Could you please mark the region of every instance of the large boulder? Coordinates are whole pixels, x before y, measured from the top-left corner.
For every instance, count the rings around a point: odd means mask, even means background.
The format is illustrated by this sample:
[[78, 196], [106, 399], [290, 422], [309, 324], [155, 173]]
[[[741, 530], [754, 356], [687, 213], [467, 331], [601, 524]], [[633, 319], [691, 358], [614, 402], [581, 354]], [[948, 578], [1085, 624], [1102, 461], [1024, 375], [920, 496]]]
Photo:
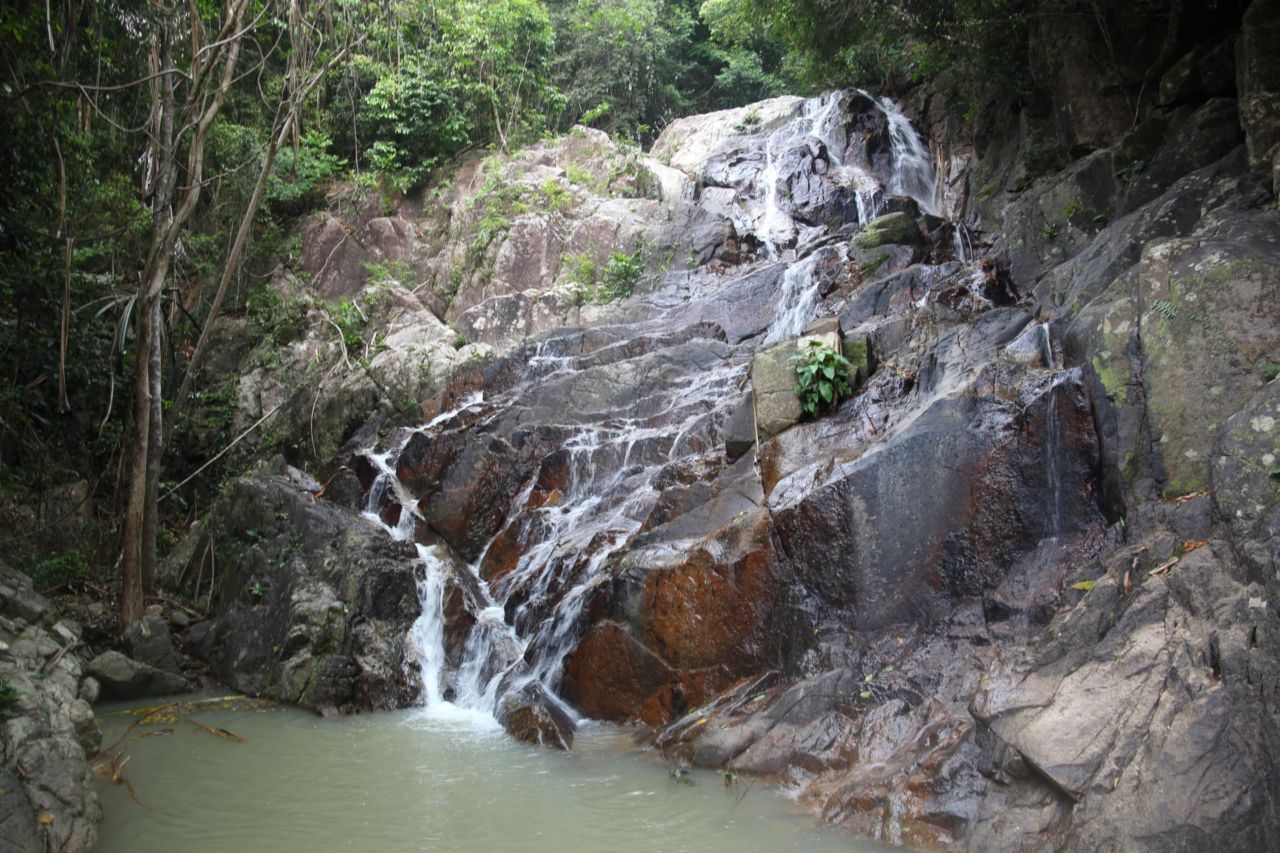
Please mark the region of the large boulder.
[[788, 341], [758, 353], [752, 360], [751, 379], [755, 417], [755, 428], [761, 440], [769, 438], [800, 421], [803, 414], [801, 402], [795, 392], [796, 380], [794, 357], [798, 351], [794, 341]]
[[1280, 600], [1280, 382], [1273, 379], [1245, 406], [1225, 421], [1212, 457], [1210, 472], [1211, 492], [1217, 515], [1225, 524], [1238, 553], [1252, 580], [1266, 585], [1269, 600]]
[[88, 665], [88, 673], [101, 685], [103, 697], [110, 699], [127, 700], [158, 696], [163, 696], [186, 692], [190, 687], [186, 680], [179, 674], [161, 669], [133, 659], [118, 651], [110, 650], [95, 657]]
[[1266, 716], [1270, 686], [1260, 693], [1254, 683], [1274, 684], [1278, 670], [1258, 653], [1276, 642], [1258, 587], [1241, 586], [1227, 577], [1212, 548], [1202, 548], [1183, 557], [1168, 576], [1146, 579], [1129, 594], [1127, 581], [1111, 575], [1098, 580], [1082, 604], [1059, 619], [1027, 660], [1011, 654], [992, 668], [974, 702], [973, 714], [1038, 774], [1076, 803], [1074, 842], [1086, 848], [1106, 846], [1146, 850], [1217, 845], [1229, 849], [1266, 848], [1263, 816], [1267, 811]]
[[405, 634], [420, 610], [415, 579], [417, 553], [409, 544], [393, 540], [350, 509], [315, 498], [291, 479], [286, 468], [267, 466], [232, 483], [196, 534], [203, 544], [189, 551], [195, 559], [178, 574], [184, 587], [213, 583], [214, 619], [188, 628], [188, 649], [211, 664], [218, 679], [246, 693], [266, 695], [316, 711], [402, 708], [418, 691], [406, 668]]
[[1139, 277], [1144, 381], [1153, 434], [1167, 476], [1165, 492], [1172, 497], [1207, 489], [1212, 449], [1224, 420], [1251, 399], [1264, 382], [1262, 370], [1280, 350], [1280, 246], [1274, 239], [1275, 218], [1263, 213], [1229, 220], [1216, 237], [1208, 236], [1153, 242], [1144, 247]]
[[160, 614], [147, 614], [142, 618], [128, 625], [123, 636], [123, 644], [128, 656], [135, 661], [156, 669], [181, 675], [167, 621]]
[[520, 688], [507, 691], [501, 698], [496, 714], [499, 721], [510, 734], [519, 740], [537, 745], [552, 747], [567, 751], [572, 748], [575, 725], [572, 719], [559, 702], [538, 683], [532, 682]]
[[919, 245], [923, 239], [918, 225], [907, 213], [895, 212], [871, 220], [852, 241], [857, 247], [865, 250], [892, 244], [903, 245]]

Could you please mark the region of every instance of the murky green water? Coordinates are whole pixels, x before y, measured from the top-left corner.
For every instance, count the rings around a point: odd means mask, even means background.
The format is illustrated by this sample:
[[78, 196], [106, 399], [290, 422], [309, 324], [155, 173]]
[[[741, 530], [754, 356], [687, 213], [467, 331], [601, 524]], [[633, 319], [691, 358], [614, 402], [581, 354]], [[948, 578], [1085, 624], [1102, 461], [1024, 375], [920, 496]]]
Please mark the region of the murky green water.
[[[149, 811], [133, 800], [123, 784], [100, 783], [104, 817], [98, 851], [137, 853], [253, 853], [257, 851], [506, 851], [572, 853], [578, 851], [657, 852], [872, 850], [798, 812], [783, 794], [757, 785], [739, 801], [714, 773], [693, 772], [693, 786], [675, 781], [655, 756], [632, 747], [629, 733], [603, 724], [581, 728], [573, 753], [566, 754], [519, 745], [491, 721], [461, 713], [454, 717], [414, 710], [326, 720], [293, 709], [273, 707], [254, 710], [199, 710], [186, 718], [133, 728], [123, 773]], [[136, 717], [103, 715], [104, 745], [113, 743]], [[244, 738], [244, 744], [197, 729], [187, 718], [229, 730]], [[137, 737], [166, 728], [173, 734]]]

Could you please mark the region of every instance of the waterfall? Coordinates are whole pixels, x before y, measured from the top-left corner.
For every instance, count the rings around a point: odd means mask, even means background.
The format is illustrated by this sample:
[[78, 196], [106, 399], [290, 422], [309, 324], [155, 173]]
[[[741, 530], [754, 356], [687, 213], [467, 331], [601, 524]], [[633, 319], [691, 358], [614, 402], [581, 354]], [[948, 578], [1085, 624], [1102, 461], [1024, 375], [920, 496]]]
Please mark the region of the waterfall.
[[1049, 390], [1046, 405], [1046, 431], [1045, 438], [1046, 474], [1046, 497], [1048, 504], [1046, 532], [1047, 536], [1057, 536], [1062, 530], [1062, 479], [1060, 471], [1061, 438], [1057, 409], [1058, 382], [1056, 378]]
[[[396, 475], [397, 460], [411, 438], [458, 428], [457, 418], [483, 402], [488, 408], [471, 419], [480, 430], [530, 390], [579, 381], [578, 375], [612, 359], [644, 358], [626, 347], [598, 346], [584, 353], [580, 336], [551, 334], [530, 347], [516, 380], [493, 400], [475, 396], [404, 435], [394, 448], [365, 452], [376, 472], [363, 513], [395, 539], [417, 544], [420, 613], [408, 636], [406, 664], [421, 683], [420, 704], [438, 713], [480, 715], [490, 720], [504, 698], [535, 682], [553, 697], [561, 683], [566, 659], [578, 643], [590, 603], [652, 517], [673, 472], [697, 472], [720, 462], [724, 444], [718, 431], [738, 397], [750, 353], [718, 358], [697, 368], [662, 365], [662, 380], [605, 415], [566, 411], [553, 422], [564, 434], [551, 469], [533, 471], [511, 496], [498, 530], [470, 565], [456, 557], [445, 543], [419, 545], [416, 533], [429, 526], [431, 496], [415, 497]], [[817, 312], [824, 283], [831, 283], [847, 261], [846, 240], [822, 241], [809, 253], [794, 248], [800, 228], [814, 234], [821, 226], [796, 221], [791, 170], [803, 167], [803, 180], [819, 181], [819, 204], [855, 204], [859, 226], [875, 217], [887, 192], [908, 194], [933, 212], [933, 169], [922, 141], [891, 101], [876, 101], [889, 120], [894, 170], [884, 186], [848, 154], [844, 91], [804, 101], [789, 122], [755, 136], [760, 166], [738, 190], [755, 204], [740, 206], [734, 220], [740, 234], [754, 234], [771, 261], [787, 261], [763, 343], [771, 344], [800, 334]], [[473, 624], [462, 638], [451, 621], [460, 593]], [[544, 472], [558, 483], [552, 498], [534, 491]], [[719, 279], [709, 277], [687, 286], [699, 288]]]
[[968, 263], [974, 259], [973, 240], [970, 230], [963, 222], [955, 221], [953, 225], [952, 241], [955, 259], [963, 263]]
[[886, 117], [889, 127], [891, 144], [892, 170], [888, 180], [888, 194], [909, 197], [918, 203], [922, 211], [934, 215], [939, 215], [935, 166], [928, 146], [896, 103], [887, 97], [875, 98], [864, 91], [859, 90], [862, 94], [876, 102]]
[[765, 344], [772, 344], [800, 334], [813, 318], [816, 306], [819, 300], [822, 278], [814, 269], [820, 264], [843, 263], [847, 257], [847, 248], [843, 243], [832, 247], [826, 247], [791, 265], [784, 272], [783, 283], [775, 309], [775, 317], [766, 335]]
[[[700, 457], [714, 444], [693, 437], [708, 429], [714, 409], [732, 398], [746, 365], [735, 363], [683, 377], [662, 393], [659, 407], [645, 418], [615, 418], [581, 427], [563, 446], [568, 452], [568, 483], [559, 501], [529, 509], [536, 474], [513, 496], [507, 519], [509, 523], [526, 522], [531, 532], [514, 568], [489, 585], [480, 575], [492, 541], [471, 566], [450, 558], [444, 545], [417, 545], [419, 564], [418, 594], [421, 610], [408, 635], [406, 665], [421, 682], [420, 704], [437, 714], [471, 720], [478, 715], [489, 721], [503, 695], [536, 680], [553, 696], [562, 675], [564, 659], [576, 645], [586, 604], [606, 575], [606, 568], [641, 528], [659, 496], [658, 476], [671, 464]], [[449, 427], [448, 421], [482, 401], [478, 396], [406, 433], [393, 449], [364, 453], [378, 473], [368, 492], [363, 514], [397, 540], [413, 541], [417, 521], [423, 518], [417, 502], [396, 476], [393, 462], [414, 435]], [[452, 670], [446, 643], [446, 602], [450, 582], [461, 584], [475, 623], [468, 634], [456, 669]], [[533, 384], [575, 372], [573, 358], [555, 355], [552, 341], [542, 341], [527, 360], [521, 382]], [[401, 506], [399, 520], [393, 526], [383, 519], [383, 507], [389, 500]]]
[[411, 655], [417, 666], [422, 686], [420, 703], [429, 706], [439, 705], [444, 701], [441, 682], [445, 663], [444, 628], [444, 600], [445, 566], [432, 547], [417, 545], [418, 555], [424, 569], [423, 577], [417, 582], [421, 612], [411, 628], [409, 636]]

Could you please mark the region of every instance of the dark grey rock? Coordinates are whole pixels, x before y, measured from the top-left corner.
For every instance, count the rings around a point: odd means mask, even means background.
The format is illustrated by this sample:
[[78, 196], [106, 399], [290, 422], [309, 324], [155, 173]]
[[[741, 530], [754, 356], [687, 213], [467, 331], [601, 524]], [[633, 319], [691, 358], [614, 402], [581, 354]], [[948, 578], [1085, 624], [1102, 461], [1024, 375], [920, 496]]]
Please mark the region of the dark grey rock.
[[101, 653], [89, 663], [88, 672], [101, 685], [102, 695], [106, 698], [126, 700], [186, 692], [190, 687], [185, 678], [178, 674], [160, 669], [132, 659], [120, 652], [114, 650]]
[[149, 614], [127, 626], [123, 636], [123, 646], [128, 656], [153, 668], [180, 675], [181, 671], [178, 665], [172, 639], [167, 622], [159, 614]]
[[548, 694], [540, 684], [530, 683], [520, 689], [506, 692], [500, 701], [497, 711], [497, 719], [513, 737], [526, 742], [567, 750], [572, 748], [575, 725], [556, 699]]
[[751, 450], [756, 442], [753, 393], [748, 392], [735, 407], [724, 427], [726, 456], [731, 460], [735, 460]]

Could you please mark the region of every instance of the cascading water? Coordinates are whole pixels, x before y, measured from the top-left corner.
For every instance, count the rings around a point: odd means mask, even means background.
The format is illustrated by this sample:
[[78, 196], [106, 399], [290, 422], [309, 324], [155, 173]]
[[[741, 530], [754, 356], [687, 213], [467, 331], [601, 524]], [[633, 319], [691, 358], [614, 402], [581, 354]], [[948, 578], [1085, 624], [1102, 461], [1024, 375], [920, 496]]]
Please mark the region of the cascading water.
[[[582, 611], [594, 588], [604, 579], [605, 566], [637, 533], [659, 496], [656, 478], [669, 465], [706, 454], [709, 443], [700, 439], [715, 409], [739, 382], [744, 366], [734, 363], [675, 382], [663, 395], [660, 407], [646, 418], [619, 418], [583, 426], [563, 447], [569, 453], [567, 489], [557, 502], [529, 510], [526, 505], [535, 482], [529, 481], [512, 502], [508, 517], [524, 517], [536, 534], [513, 569], [490, 585], [480, 576], [489, 548], [470, 567], [449, 559], [439, 546], [417, 545], [421, 567], [418, 588], [421, 613], [410, 630], [408, 662], [422, 685], [420, 703], [444, 715], [493, 714], [501, 696], [535, 681], [553, 691], [561, 676], [564, 659], [576, 642]], [[364, 515], [399, 540], [411, 540], [420, 514], [406, 487], [398, 481], [391, 461], [415, 434], [430, 434], [479, 401], [474, 398], [405, 435], [394, 449], [365, 454], [379, 472], [368, 492]], [[455, 671], [451, 672], [446, 647], [445, 592], [450, 572], [467, 572], [466, 585], [474, 600], [468, 602], [475, 620]], [[573, 358], [553, 355], [545, 340], [526, 362], [524, 379], [534, 382], [576, 371]], [[386, 523], [381, 510], [388, 499], [401, 505], [397, 523]]]
[[[799, 120], [806, 124], [799, 138], [817, 142], [817, 150], [825, 151], [828, 173], [836, 183], [853, 189], [858, 215], [858, 226], [864, 226], [877, 215], [884, 196], [902, 195], [914, 199], [925, 212], [938, 214], [934, 165], [926, 144], [896, 104], [888, 98], [872, 99], [885, 116], [890, 132], [892, 164], [886, 187], [882, 188], [863, 168], [842, 162], [841, 154], [847, 145], [843, 130], [845, 94], [838, 91], [804, 102]], [[801, 333], [810, 321], [819, 298], [821, 278], [814, 274], [819, 258], [817, 253], [787, 266], [775, 310], [776, 317], [767, 334], [766, 343], [772, 344]], [[782, 232], [789, 240], [797, 225], [778, 201], [779, 172], [776, 152], [785, 140], [798, 138], [793, 127], [785, 126], [771, 133], [765, 141], [766, 165], [759, 177], [764, 186], [764, 210], [758, 234], [771, 260], [780, 259], [776, 236]], [[955, 224], [957, 258], [966, 263], [970, 259], [971, 239], [963, 224]], [[839, 262], [847, 257], [843, 245]]]
[[918, 203], [922, 211], [934, 215], [938, 215], [936, 175], [933, 159], [923, 139], [897, 105], [888, 97], [874, 99], [886, 116], [889, 127], [893, 159], [892, 170], [888, 183], [888, 194], [910, 197]]
[[788, 267], [783, 276], [783, 283], [775, 310], [775, 319], [767, 332], [765, 343], [772, 344], [800, 334], [812, 319], [819, 299], [822, 278], [817, 271], [817, 266], [845, 262], [848, 250], [842, 244], [820, 250]]
[[1046, 432], [1045, 443], [1047, 492], [1046, 496], [1049, 506], [1046, 515], [1048, 522], [1046, 536], [1057, 536], [1062, 530], [1062, 477], [1059, 470], [1059, 459], [1061, 451], [1060, 427], [1058, 422], [1057, 405], [1058, 384], [1055, 380], [1048, 393], [1046, 408]]
[[[577, 643], [585, 608], [613, 565], [643, 527], [660, 498], [662, 473], [721, 453], [712, 424], [723, 418], [740, 387], [747, 361], [738, 357], [702, 370], [672, 373], [650, 397], [633, 401], [629, 416], [608, 416], [576, 425], [561, 447], [566, 456], [563, 483], [554, 500], [532, 501], [536, 474], [511, 498], [502, 530], [516, 528], [521, 544], [514, 564], [497, 571], [487, 564], [496, 536], [470, 565], [455, 559], [444, 545], [419, 545], [421, 614], [409, 634], [409, 662], [422, 685], [421, 704], [443, 713], [495, 714], [502, 697], [537, 683], [552, 697], [562, 677], [565, 658]], [[890, 101], [877, 102], [887, 117], [893, 144], [893, 173], [885, 186], [858, 164], [845, 162], [847, 93], [837, 92], [804, 102], [796, 118], [761, 139], [764, 164], [751, 182], [762, 207], [739, 225], [741, 233], [754, 233], [771, 261], [789, 258], [764, 341], [771, 344], [801, 333], [815, 315], [825, 273], [842, 268], [848, 257], [843, 241], [820, 245], [795, 260], [797, 233], [821, 228], [795, 221], [783, 171], [795, 158], [855, 203], [859, 227], [874, 217], [885, 194], [908, 194], [932, 212], [932, 166], [915, 130]], [[408, 488], [397, 479], [393, 463], [412, 436], [454, 428], [450, 421], [482, 401], [474, 397], [411, 432], [393, 449], [366, 453], [378, 474], [368, 493], [365, 514], [397, 539], [410, 541], [424, 516]], [[572, 381], [594, 361], [572, 355], [572, 345], [555, 336], [538, 341], [526, 358], [516, 389]], [[462, 590], [473, 622], [460, 649], [449, 647], [446, 605], [452, 584]], [[400, 507], [392, 525], [384, 521], [388, 501]], [[607, 356], [611, 345], [595, 350], [594, 360]], [[498, 411], [504, 400], [483, 401]]]

